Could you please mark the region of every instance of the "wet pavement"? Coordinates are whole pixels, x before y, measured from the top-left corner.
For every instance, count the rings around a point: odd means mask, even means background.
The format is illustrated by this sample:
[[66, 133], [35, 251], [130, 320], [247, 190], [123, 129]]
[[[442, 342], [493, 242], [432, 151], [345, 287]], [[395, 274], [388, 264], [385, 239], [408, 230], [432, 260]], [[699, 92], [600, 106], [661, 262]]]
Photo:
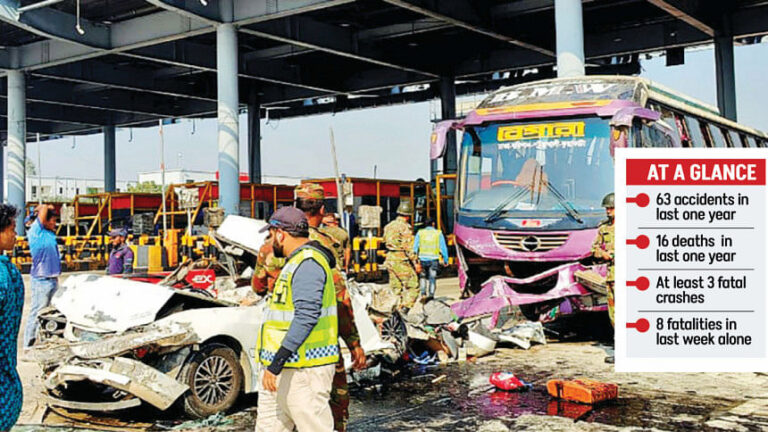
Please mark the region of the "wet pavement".
[[[614, 374], [602, 361], [604, 350], [592, 342], [550, 344], [529, 350], [501, 349], [493, 356], [469, 362], [414, 369], [399, 374], [394, 381], [359, 387], [352, 384], [352, 397], [350, 431], [496, 431], [515, 430], [596, 431], [600, 430], [725, 431], [749, 431], [768, 430], [768, 398], [762, 394], [768, 382], [764, 376], [753, 374]], [[59, 430], [66, 425], [93, 430], [188, 430], [229, 431], [254, 430], [256, 397], [248, 396], [242, 399], [232, 414], [202, 421], [185, 423], [172, 413], [160, 413], [150, 410], [136, 410], [118, 415], [91, 416], [80, 413], [48, 412], [44, 422], [52, 430]], [[572, 378], [581, 376], [616, 382], [621, 386], [619, 400], [594, 407], [552, 400], [546, 392], [545, 383], [550, 378]], [[511, 371], [535, 386], [530, 392], [496, 392], [488, 382], [490, 374], [498, 371]], [[13, 429], [23, 431], [47, 430], [37, 424]], [[738, 409], [750, 404], [757, 405], [750, 410]]]
[[[516, 419], [522, 416], [556, 416], [575, 422], [593, 423], [597, 426], [635, 427], [674, 431], [705, 430], [721, 430], [707, 427], [704, 423], [710, 414], [727, 410], [739, 403], [733, 400], [662, 392], [651, 399], [623, 391], [618, 400], [594, 407], [585, 405], [553, 400], [546, 392], [546, 381], [552, 378], [552, 370], [523, 370], [517, 375], [534, 385], [533, 390], [522, 392], [496, 391], [487, 382], [491, 373], [509, 369], [509, 361], [494, 359], [480, 364], [457, 364], [428, 369], [424, 377], [417, 376], [377, 388], [357, 389], [353, 391], [355, 401], [352, 406], [350, 430], [364, 432], [375, 431], [432, 430], [475, 431], [490, 424], [514, 426]], [[442, 381], [432, 385], [431, 380], [442, 375], [448, 376]]]
[[[739, 374], [661, 374], [657, 373], [617, 374], [604, 360], [606, 348], [593, 340], [605, 338], [598, 336], [579, 340], [569, 339], [525, 350], [504, 348], [475, 362], [455, 363], [403, 372], [393, 381], [358, 388], [352, 385], [351, 417], [349, 430], [353, 432], [386, 431], [642, 431], [768, 431], [768, 377], [762, 374], [745, 373]], [[37, 365], [22, 362], [19, 367], [25, 387], [25, 407], [15, 431], [110, 430], [177, 430], [238, 431], [254, 429], [257, 398], [252, 395], [243, 397], [231, 414], [197, 422], [187, 422], [175, 412], [160, 413], [145, 409], [99, 416], [63, 411], [41, 413], [42, 400]], [[618, 401], [594, 407], [554, 401], [546, 394], [545, 383], [552, 378], [569, 379], [579, 377], [617, 383], [620, 389]], [[535, 386], [530, 392], [514, 393], [493, 391], [488, 381], [490, 373], [509, 370]], [[457, 293], [455, 279], [439, 280], [438, 290], [443, 294]], [[586, 326], [593, 329], [606, 327], [598, 322]]]

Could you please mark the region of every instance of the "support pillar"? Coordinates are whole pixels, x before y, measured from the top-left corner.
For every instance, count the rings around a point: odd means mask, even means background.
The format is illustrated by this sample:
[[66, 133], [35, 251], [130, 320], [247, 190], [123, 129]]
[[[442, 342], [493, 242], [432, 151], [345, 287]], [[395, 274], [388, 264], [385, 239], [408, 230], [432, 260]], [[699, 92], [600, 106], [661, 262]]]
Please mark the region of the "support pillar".
[[573, 77], [585, 75], [584, 35], [583, 26], [582, 0], [555, 0], [555, 19], [557, 62], [557, 77]]
[[7, 202], [20, 210], [16, 222], [16, 230], [18, 235], [24, 235], [24, 212], [26, 201], [25, 193], [26, 189], [25, 185], [26, 137], [27, 132], [26, 119], [26, 113], [25, 76], [23, 72], [16, 70], [8, 70], [7, 75], [8, 82], [7, 95], [8, 107], [7, 111], [8, 129], [7, 164]]
[[249, 177], [251, 183], [262, 183], [261, 156], [260, 113], [260, 101], [256, 92], [252, 92], [249, 98], [248, 111], [248, 147]]
[[[218, 99], [218, 160], [219, 182], [219, 206], [223, 208], [227, 215], [239, 215], [239, 99], [238, 76], [238, 56], [237, 33], [234, 25], [228, 23], [217, 25], [217, 77]], [[223, 7], [224, 2], [231, 4], [231, 0], [221, 2]]]
[[[442, 119], [445, 120], [456, 118], [456, 95], [455, 78], [452, 76], [443, 76], [440, 80], [441, 108]], [[446, 137], [445, 153], [443, 157], [443, 174], [457, 174], [457, 138], [455, 130], [449, 130]], [[444, 227], [453, 227], [452, 223], [454, 216], [454, 199], [447, 199], [444, 203], [442, 214], [444, 215], [442, 223]], [[445, 196], [454, 196], [456, 192], [455, 189], [456, 182], [452, 181], [446, 181], [444, 192]]]
[[716, 35], [714, 40], [715, 50], [715, 60], [718, 107], [722, 116], [734, 121], [737, 120], [735, 79], [734, 53], [733, 38], [730, 20], [726, 17], [721, 30]]
[[[441, 110], [442, 120], [454, 119], [456, 116], [456, 96], [455, 79], [451, 76], [445, 76], [440, 79]], [[443, 157], [443, 174], [455, 174], [457, 171], [457, 140], [455, 131], [451, 129], [448, 133], [446, 142], [445, 153]]]
[[116, 192], [116, 131], [114, 126], [107, 126], [103, 129], [104, 139], [104, 192]]

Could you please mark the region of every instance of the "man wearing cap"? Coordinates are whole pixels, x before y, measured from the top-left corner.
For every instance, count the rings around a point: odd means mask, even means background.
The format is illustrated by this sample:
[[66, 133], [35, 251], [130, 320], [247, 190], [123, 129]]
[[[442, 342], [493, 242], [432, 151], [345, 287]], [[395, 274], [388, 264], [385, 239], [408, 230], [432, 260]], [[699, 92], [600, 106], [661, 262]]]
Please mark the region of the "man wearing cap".
[[336, 264], [333, 253], [316, 241], [310, 241], [307, 218], [302, 211], [294, 207], [283, 207], [275, 212], [264, 229], [270, 231], [274, 255], [279, 258], [285, 258], [286, 262], [278, 277], [264, 315], [264, 322], [258, 336], [256, 348], [259, 361], [267, 368], [262, 371], [256, 430], [268, 432], [291, 432], [295, 428], [300, 432], [329, 432], [333, 430], [333, 418], [329, 404], [330, 393], [336, 364], [339, 359], [337, 305], [332, 269]]
[[608, 269], [606, 279], [609, 317], [612, 325], [614, 324], [614, 226], [614, 217], [615, 213], [614, 194], [610, 193], [603, 198], [602, 205], [605, 208], [607, 219], [599, 225], [597, 234], [591, 249], [593, 257], [599, 261], [607, 264]]
[[412, 213], [412, 208], [409, 201], [401, 201], [397, 210], [397, 218], [385, 226], [383, 236], [387, 251], [387, 255], [384, 264], [388, 271], [390, 285], [395, 293], [400, 299], [398, 307], [408, 309], [412, 308], [418, 296], [419, 282], [418, 275], [422, 270], [418, 257], [413, 251], [414, 238], [409, 220]]
[[[344, 254], [342, 245], [343, 239], [332, 235], [320, 227], [325, 215], [324, 192], [322, 186], [314, 183], [305, 183], [300, 185], [295, 189], [296, 207], [304, 212], [309, 224], [309, 239], [318, 242], [328, 249], [334, 252], [337, 266], [332, 269], [338, 308], [338, 323], [339, 333], [350, 351], [355, 369], [363, 369], [366, 364], [366, 357], [360, 342], [360, 337], [355, 324], [351, 301], [346, 288], [346, 283], [340, 267]], [[345, 432], [349, 415], [349, 407], [350, 401], [348, 389], [346, 370], [343, 359], [340, 357], [334, 378], [330, 402], [334, 420], [334, 431]], [[340, 229], [342, 235], [346, 235], [345, 231]]]
[[134, 255], [132, 250], [126, 242], [127, 232], [123, 229], [112, 229], [109, 234], [112, 247], [108, 261], [107, 268], [107, 275], [128, 274], [133, 272], [133, 265]]

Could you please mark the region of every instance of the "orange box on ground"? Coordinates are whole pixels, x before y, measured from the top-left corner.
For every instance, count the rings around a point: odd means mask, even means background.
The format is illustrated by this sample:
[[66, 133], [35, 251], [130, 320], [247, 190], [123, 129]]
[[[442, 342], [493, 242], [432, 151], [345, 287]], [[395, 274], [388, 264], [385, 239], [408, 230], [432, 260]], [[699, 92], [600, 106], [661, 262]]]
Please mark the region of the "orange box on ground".
[[577, 379], [575, 380], [548, 380], [547, 385], [548, 393], [553, 397], [560, 399], [587, 404], [594, 404], [618, 398], [618, 385], [614, 384], [585, 379]]

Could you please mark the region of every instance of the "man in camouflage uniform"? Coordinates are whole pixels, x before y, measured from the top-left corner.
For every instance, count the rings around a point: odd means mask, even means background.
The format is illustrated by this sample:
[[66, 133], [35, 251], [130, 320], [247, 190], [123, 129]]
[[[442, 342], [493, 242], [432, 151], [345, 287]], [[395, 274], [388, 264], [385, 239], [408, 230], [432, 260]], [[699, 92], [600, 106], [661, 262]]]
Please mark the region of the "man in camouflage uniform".
[[418, 275], [421, 271], [421, 265], [417, 256], [413, 251], [414, 238], [409, 219], [412, 213], [412, 209], [409, 201], [401, 201], [397, 211], [398, 216], [384, 228], [383, 236], [387, 251], [386, 259], [384, 264], [388, 271], [390, 285], [395, 293], [399, 298], [399, 308], [411, 309], [419, 296], [419, 280]]
[[607, 290], [609, 317], [612, 325], [614, 325], [614, 250], [615, 243], [614, 230], [614, 194], [610, 193], [603, 198], [602, 205], [606, 210], [607, 220], [603, 221], [599, 226], [597, 235], [592, 246], [592, 255], [601, 262], [607, 263], [608, 269], [606, 280]]
[[[338, 254], [341, 241], [323, 232], [319, 228], [324, 212], [324, 194], [321, 186], [311, 183], [306, 183], [297, 187], [295, 192], [296, 198], [296, 206], [303, 211], [307, 216], [310, 227], [309, 239], [320, 243], [335, 254], [337, 266], [332, 270], [337, 298], [337, 311], [339, 335], [344, 341], [351, 353], [354, 369], [363, 369], [366, 364], [366, 357], [360, 343], [360, 337], [355, 325], [351, 301], [347, 291], [344, 277], [340, 270], [341, 260]], [[330, 404], [334, 419], [334, 430], [345, 432], [349, 415], [349, 406], [350, 400], [343, 356], [337, 365], [330, 397]], [[267, 242], [260, 251], [254, 273], [254, 290], [258, 293], [273, 289], [274, 282], [284, 263], [283, 259], [275, 257], [271, 250], [271, 243]]]
[[338, 215], [334, 213], [328, 213], [323, 216], [322, 226], [318, 229], [322, 232], [329, 235], [338, 241], [338, 246], [337, 255], [343, 258], [343, 267], [344, 271], [347, 271], [351, 255], [350, 244], [350, 240], [347, 231], [340, 227]]

